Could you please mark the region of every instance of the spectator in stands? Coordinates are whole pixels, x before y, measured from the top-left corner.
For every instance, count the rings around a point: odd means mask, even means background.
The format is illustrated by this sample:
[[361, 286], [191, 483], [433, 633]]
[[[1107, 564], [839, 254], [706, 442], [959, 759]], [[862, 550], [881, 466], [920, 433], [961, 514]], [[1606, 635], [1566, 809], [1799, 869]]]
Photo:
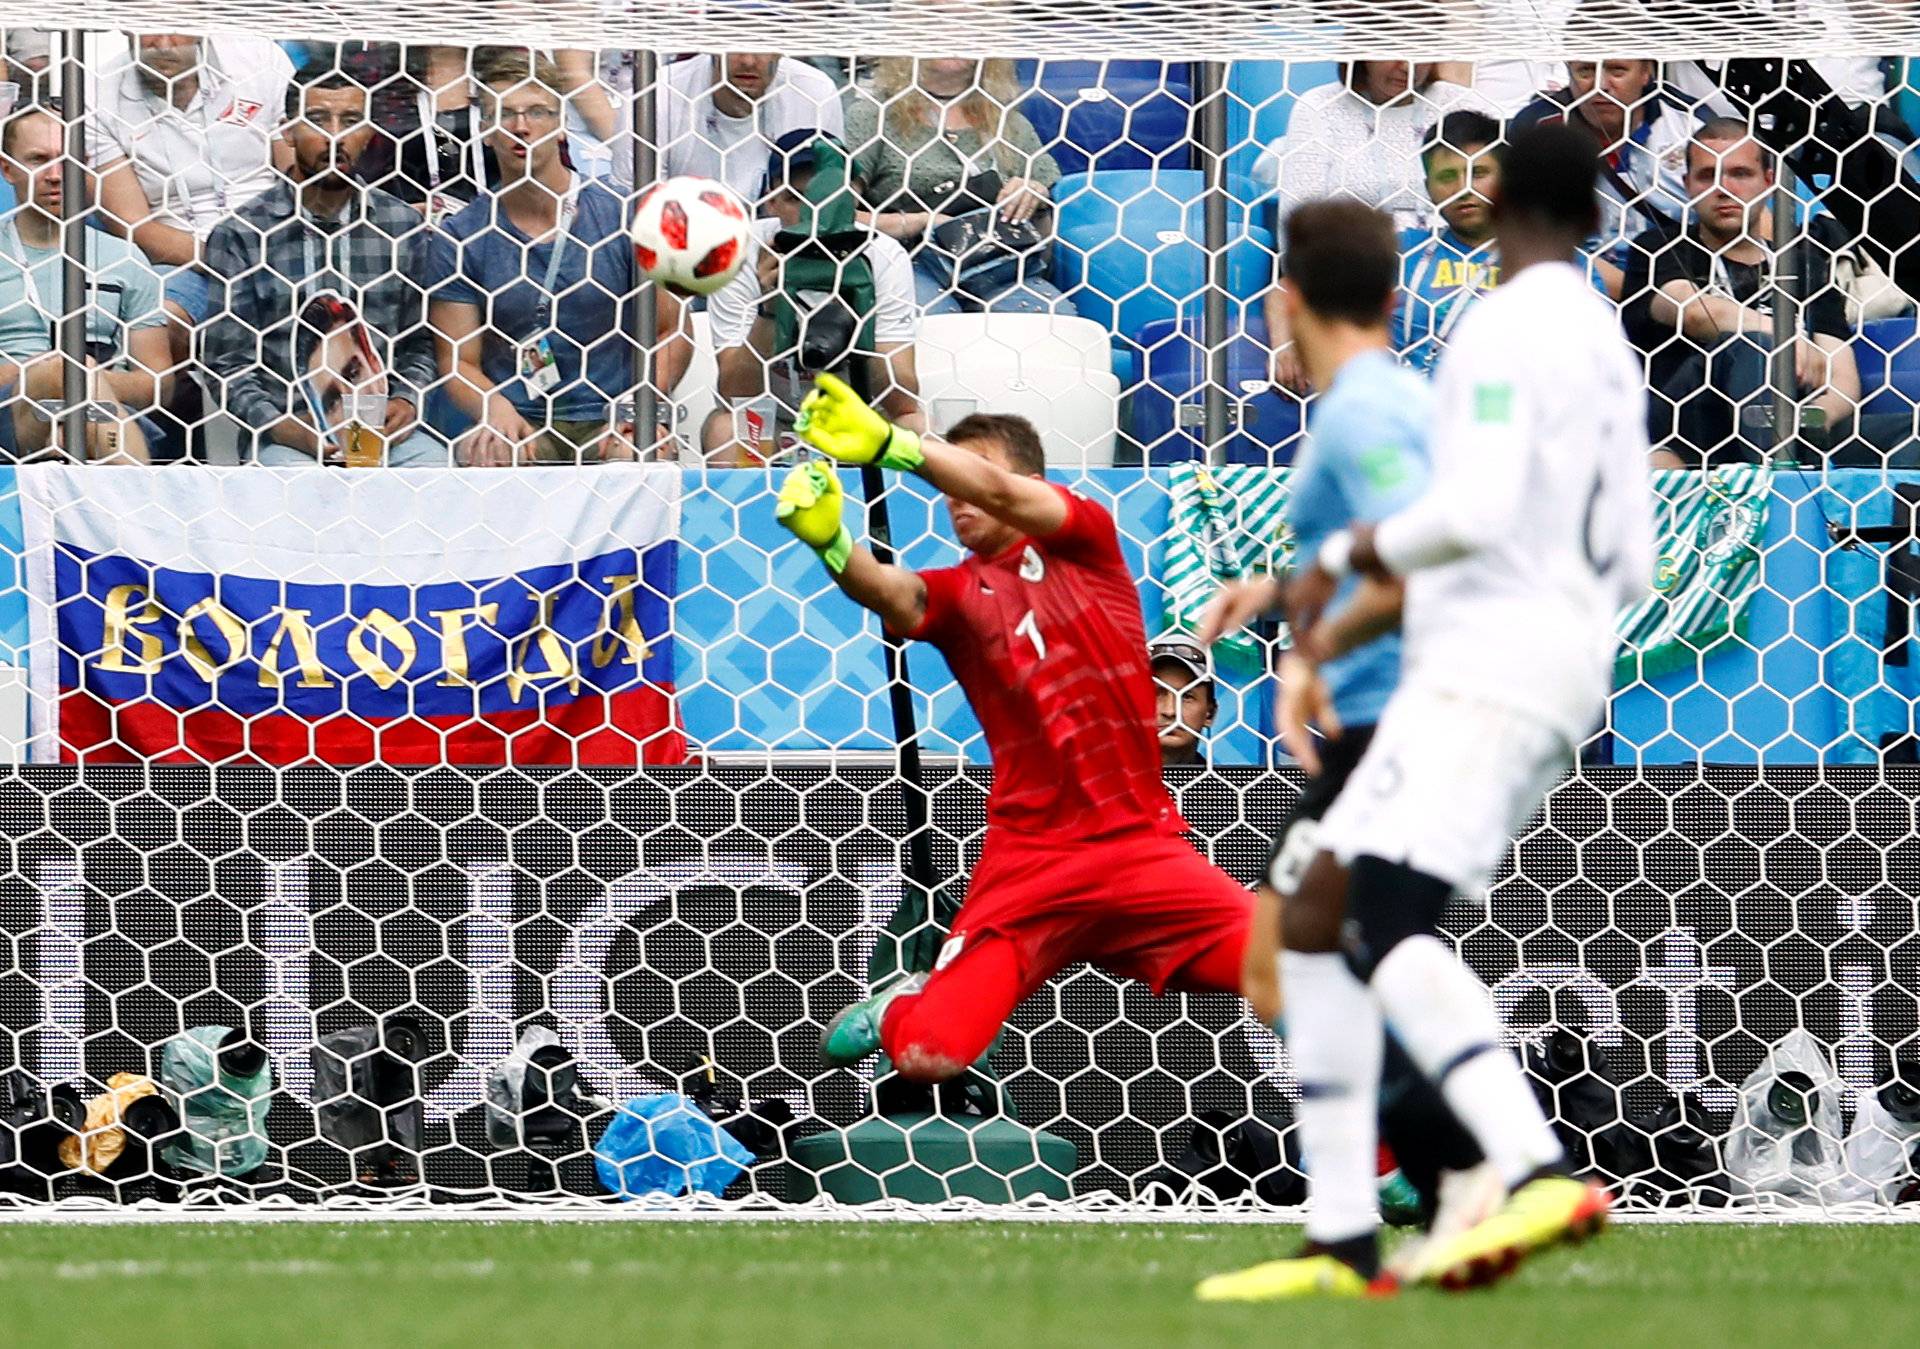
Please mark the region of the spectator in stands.
[[1445, 349], [1446, 337], [1475, 300], [1498, 283], [1499, 267], [1491, 200], [1498, 187], [1499, 164], [1494, 150], [1500, 139], [1500, 126], [1491, 118], [1474, 110], [1459, 110], [1448, 114], [1433, 128], [1421, 153], [1428, 195], [1440, 220], [1436, 227], [1403, 229], [1400, 291], [1393, 326], [1395, 346], [1406, 364], [1430, 374]]
[[[839, 138], [845, 129], [839, 89], [827, 75], [808, 63], [764, 51], [696, 56], [668, 64], [660, 71], [656, 104], [660, 178], [689, 175], [725, 181], [747, 204], [761, 200], [769, 155], [780, 140], [795, 131], [822, 131]], [[623, 136], [614, 169], [615, 181], [625, 187], [632, 182], [631, 138]]]
[[564, 104], [568, 162], [578, 176], [595, 181], [613, 177], [616, 148], [631, 139], [631, 113], [614, 100], [612, 88], [603, 77], [600, 54], [591, 49], [561, 48], [550, 52]]
[[989, 311], [1073, 314], [1073, 306], [1045, 276], [1051, 242], [1029, 238], [1016, 257], [964, 280], [956, 275], [955, 257], [935, 235], [941, 226], [968, 216], [980, 227], [993, 218], [1042, 236], [1051, 231], [1051, 191], [1062, 175], [1026, 116], [1015, 107], [1019, 92], [1012, 61], [933, 58], [884, 58], [877, 62], [871, 95], [850, 94], [846, 113], [847, 139], [854, 155], [856, 186], [872, 210], [872, 225], [909, 248], [921, 307], [926, 314]]
[[1157, 727], [1163, 767], [1178, 765], [1203, 766], [1207, 763], [1203, 738], [1217, 716], [1217, 697], [1211, 661], [1206, 649], [1182, 634], [1170, 633], [1149, 643], [1149, 654], [1155, 686]]
[[357, 162], [357, 178], [408, 204], [436, 225], [498, 182], [498, 172], [484, 138], [470, 74], [474, 53], [465, 47], [441, 45], [351, 44], [342, 48], [339, 66], [371, 91], [370, 117], [377, 133]]
[[[40, 106], [13, 114], [0, 129], [0, 172], [19, 204], [0, 224], [0, 416], [0, 448], [15, 457], [39, 453], [51, 442], [52, 416], [65, 397], [65, 363], [57, 349], [56, 326], [63, 309], [62, 197], [65, 189], [85, 190], [67, 179], [64, 145], [65, 125], [56, 107]], [[86, 313], [90, 400], [109, 417], [87, 425], [87, 459], [145, 462], [149, 432], [138, 423], [139, 415], [164, 401], [169, 363], [164, 313], [157, 278], [130, 242], [95, 230], [84, 230], [91, 299]]]
[[[1751, 428], [1745, 412], [1769, 406], [1769, 354], [1773, 348], [1778, 256], [1769, 204], [1775, 178], [1772, 156], [1737, 119], [1715, 118], [1703, 125], [1688, 144], [1686, 185], [1694, 200], [1694, 221], [1684, 234], [1671, 240], [1657, 230], [1641, 236], [1630, 256], [1623, 316], [1630, 335], [1649, 355], [1651, 438], [1662, 466], [1698, 466], [1726, 460], [1752, 460], [1770, 449], [1771, 430]], [[1796, 398], [1825, 416], [1827, 442], [1849, 434], [1862, 392], [1842, 293], [1832, 282], [1832, 255], [1845, 241], [1818, 215], [1809, 220], [1797, 288], [1802, 301], [1800, 333], [1793, 340]]]
[[[501, 172], [502, 185], [451, 216], [432, 240], [427, 274], [432, 295], [430, 319], [447, 394], [458, 411], [477, 423], [457, 443], [459, 461], [479, 467], [632, 460], [639, 454], [628, 429], [617, 424], [618, 403], [633, 387], [634, 346], [628, 308], [641, 281], [627, 234], [623, 201], [602, 185], [580, 182], [564, 162], [563, 101], [552, 61], [524, 50], [500, 51], [478, 70], [481, 116]], [[679, 333], [680, 306], [659, 290], [660, 385], [671, 388], [689, 353]]]
[[365, 87], [327, 62], [302, 70], [288, 90], [284, 133], [294, 154], [291, 175], [216, 227], [206, 243], [206, 266], [223, 284], [225, 303], [206, 340], [205, 364], [219, 381], [227, 410], [250, 433], [255, 462], [276, 466], [346, 463], [345, 411], [334, 402], [350, 390], [310, 376], [315, 360], [362, 332], [369, 338], [370, 354], [348, 352], [349, 362], [384, 367], [384, 380], [372, 381], [378, 370], [364, 370], [360, 378], [384, 398], [371, 429], [385, 445], [385, 462], [397, 466], [448, 462], [448, 448], [421, 425], [426, 390], [439, 378], [431, 338], [424, 325], [425, 239], [418, 214], [396, 197], [353, 181], [356, 162], [374, 137]]
[[[725, 467], [778, 460], [790, 448], [792, 419], [816, 369], [798, 337], [782, 349], [775, 310], [762, 299], [782, 288], [782, 256], [769, 245], [779, 231], [799, 229], [806, 194], [820, 163], [815, 132], [794, 131], [781, 138], [763, 171], [770, 185], [755, 232], [757, 245], [752, 264], [709, 300], [708, 311], [716, 360], [716, 407], [703, 430], [703, 446], [711, 463]], [[895, 423], [925, 431], [914, 345], [918, 326], [912, 265], [899, 241], [873, 230], [858, 254], [869, 263], [873, 279], [872, 348], [833, 362], [851, 382], [873, 391], [870, 400]], [[848, 341], [857, 341], [861, 315], [849, 315]]]
[[[1850, 108], [1868, 114], [1875, 130], [1910, 141], [1913, 135], [1893, 110], [1887, 60], [1869, 54], [1791, 61], [1786, 83], [1809, 97], [1815, 93], [1792, 67], [1804, 67]], [[1722, 60], [1687, 60], [1666, 63], [1662, 75], [1672, 86], [1718, 110], [1740, 106], [1740, 93], [1729, 90], [1729, 62]], [[1775, 70], [1768, 89], [1778, 89], [1779, 74]]]
[[[499, 182], [499, 173], [481, 127], [471, 71], [501, 49], [485, 47], [348, 43], [338, 47], [337, 65], [373, 92], [371, 116], [378, 133], [359, 163], [360, 180], [380, 187], [419, 210], [434, 226]], [[563, 94], [568, 95], [569, 127], [581, 129], [573, 167], [580, 168], [586, 146], [600, 150], [600, 139], [617, 129], [608, 94], [593, 78], [593, 52], [563, 49], [554, 54]], [[605, 177], [609, 150], [601, 155], [597, 176]]]
[[290, 154], [276, 133], [293, 67], [279, 44], [260, 38], [144, 33], [130, 37], [130, 50], [109, 62], [89, 90], [88, 156], [99, 179], [100, 202], [107, 227], [129, 238], [161, 269], [169, 314], [176, 320], [169, 333], [175, 365], [189, 359], [192, 331], [207, 321], [211, 311], [209, 278], [194, 267], [214, 226], [267, 191], [290, 162]]
[[1658, 62], [1642, 59], [1567, 62], [1569, 84], [1563, 92], [1542, 94], [1515, 119], [1516, 128], [1552, 120], [1580, 126], [1592, 133], [1603, 151], [1600, 178], [1602, 227], [1590, 251], [1616, 268], [1625, 269], [1628, 241], [1649, 231], [1676, 237], [1686, 211], [1686, 146], [1702, 120], [1696, 102], [1661, 85]]
[[1256, 178], [1281, 191], [1283, 216], [1294, 205], [1322, 197], [1346, 196], [1391, 213], [1402, 227], [1427, 223], [1431, 208], [1421, 192], [1419, 149], [1430, 128], [1443, 115], [1460, 107], [1491, 113], [1491, 106], [1470, 87], [1471, 67], [1464, 63], [1410, 63], [1402, 61], [1358, 61], [1342, 64], [1342, 81], [1308, 90], [1297, 99], [1285, 135], [1263, 153], [1254, 170]]
[[[1499, 185], [1501, 125], [1483, 114], [1462, 109], [1447, 115], [1431, 132], [1421, 152], [1428, 192], [1439, 219], [1433, 228], [1401, 231], [1402, 276], [1392, 329], [1396, 349], [1408, 365], [1430, 375], [1444, 352], [1448, 335], [1479, 297], [1499, 283], [1500, 265], [1491, 201]], [[1608, 296], [1618, 293], [1621, 274], [1602, 259], [1586, 259], [1593, 285]]]
[[[1464, 108], [1490, 112], [1487, 102], [1466, 85], [1472, 69], [1464, 63], [1413, 64], [1401, 61], [1360, 61], [1342, 64], [1342, 81], [1306, 91], [1296, 102], [1286, 134], [1261, 155], [1254, 176], [1281, 191], [1282, 215], [1295, 204], [1341, 194], [1390, 212], [1403, 228], [1427, 225], [1433, 208], [1422, 191], [1420, 148], [1430, 127], [1447, 112]], [[1298, 394], [1309, 390], [1307, 375], [1293, 348], [1285, 310], [1277, 285], [1264, 297], [1263, 306], [1273, 358], [1273, 382]]]

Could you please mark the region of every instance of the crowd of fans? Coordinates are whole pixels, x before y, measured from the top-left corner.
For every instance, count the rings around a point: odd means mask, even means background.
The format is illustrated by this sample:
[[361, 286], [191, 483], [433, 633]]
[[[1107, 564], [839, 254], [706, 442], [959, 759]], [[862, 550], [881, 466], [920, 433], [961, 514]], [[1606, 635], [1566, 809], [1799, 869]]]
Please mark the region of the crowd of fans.
[[[655, 289], [655, 330], [640, 332], [643, 285], [625, 231], [634, 196], [633, 61], [623, 53], [365, 44], [311, 48], [251, 38], [142, 33], [90, 54], [82, 175], [62, 155], [66, 130], [44, 33], [7, 33], [1, 172], [14, 198], [0, 247], [18, 266], [0, 271], [0, 448], [17, 458], [58, 451], [66, 377], [54, 326], [62, 307], [62, 193], [86, 194], [88, 398], [85, 457], [139, 461], [200, 458], [206, 424], [224, 413], [250, 462], [519, 465], [701, 456], [713, 464], [762, 463], [793, 452], [789, 413], [813, 370], [848, 369], [896, 419], [924, 425], [914, 344], [924, 315], [986, 311], [1075, 316], [1047, 266], [1060, 165], [1020, 106], [1025, 90], [1011, 61], [932, 58], [837, 62], [750, 52], [663, 63], [654, 92], [658, 174], [716, 177], [758, 209], [752, 258], [735, 281], [702, 304]], [[1763, 98], [1743, 64], [1609, 59], [1561, 64], [1356, 61], [1297, 99], [1288, 127], [1253, 167], [1275, 213], [1320, 195], [1349, 195], [1391, 213], [1403, 227], [1403, 286], [1393, 330], [1405, 361], [1431, 371], [1461, 315], [1499, 278], [1496, 153], [1508, 126], [1555, 119], [1589, 130], [1601, 157], [1604, 213], [1587, 253], [1591, 276], [1646, 355], [1659, 463], [1697, 465], [1766, 457], [1780, 442], [1840, 462], [1903, 463], [1914, 457], [1913, 417], [1867, 416], [1853, 345], [1863, 322], [1911, 311], [1907, 251], [1920, 200], [1906, 165], [1916, 139], [1896, 113], [1889, 70], [1871, 62], [1778, 63]], [[696, 334], [713, 349], [716, 410], [698, 427], [635, 425], [637, 370], [666, 405], [694, 362]], [[1312, 395], [1272, 294], [1262, 306], [1274, 387]], [[1783, 163], [1805, 181], [1791, 238], [1776, 238], [1774, 203]], [[1798, 425], [1774, 427], [1775, 382], [1790, 364]], [[1780, 97], [1800, 100], [1815, 131], [1788, 138]]]

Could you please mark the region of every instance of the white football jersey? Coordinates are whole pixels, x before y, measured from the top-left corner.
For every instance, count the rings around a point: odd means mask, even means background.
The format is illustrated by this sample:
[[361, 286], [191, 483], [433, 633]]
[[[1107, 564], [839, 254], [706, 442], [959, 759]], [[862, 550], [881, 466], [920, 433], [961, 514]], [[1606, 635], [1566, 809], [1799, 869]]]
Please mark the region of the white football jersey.
[[1492, 702], [1541, 721], [1576, 745], [1596, 727], [1611, 688], [1618, 612], [1648, 594], [1654, 551], [1643, 367], [1626, 342], [1615, 313], [1571, 264], [1535, 264], [1481, 300], [1458, 326], [1436, 373], [1429, 493], [1379, 527], [1378, 550], [1392, 568], [1408, 575], [1402, 683]]

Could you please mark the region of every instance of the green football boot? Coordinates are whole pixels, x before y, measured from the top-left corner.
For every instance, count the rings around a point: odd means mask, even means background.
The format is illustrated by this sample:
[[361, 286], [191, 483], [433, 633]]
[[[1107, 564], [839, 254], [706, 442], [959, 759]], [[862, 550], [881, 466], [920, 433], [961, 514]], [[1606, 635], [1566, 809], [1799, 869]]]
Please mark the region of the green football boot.
[[915, 973], [896, 980], [846, 1008], [827, 1027], [822, 1037], [822, 1053], [830, 1067], [848, 1067], [881, 1050], [881, 1028], [886, 1009], [894, 999], [904, 994], [915, 993], [926, 986], [927, 974]]

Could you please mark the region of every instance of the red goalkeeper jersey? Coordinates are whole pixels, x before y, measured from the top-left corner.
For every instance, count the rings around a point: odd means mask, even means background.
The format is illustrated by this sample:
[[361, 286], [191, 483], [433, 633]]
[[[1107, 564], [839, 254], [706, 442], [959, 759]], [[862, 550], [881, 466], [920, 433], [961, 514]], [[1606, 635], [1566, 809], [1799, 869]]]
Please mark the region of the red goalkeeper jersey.
[[940, 648], [982, 726], [991, 754], [995, 777], [987, 809], [990, 824], [1022, 832], [1090, 837], [1146, 828], [1177, 832], [1185, 829], [1162, 782], [1153, 686], [1139, 599], [1111, 516], [1103, 507], [1057, 486], [1069, 508], [1063, 528], [1044, 539], [1023, 539], [996, 557], [971, 556], [958, 566], [920, 573], [928, 592], [925, 618], [910, 635]]

